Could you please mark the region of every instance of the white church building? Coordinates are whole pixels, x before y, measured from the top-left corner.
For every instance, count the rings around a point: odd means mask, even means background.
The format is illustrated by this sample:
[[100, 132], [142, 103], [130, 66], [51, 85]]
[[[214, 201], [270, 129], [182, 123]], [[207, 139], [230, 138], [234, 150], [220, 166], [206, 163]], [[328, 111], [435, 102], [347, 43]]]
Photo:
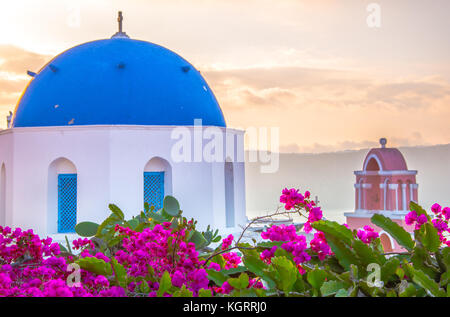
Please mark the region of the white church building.
[[[173, 195], [178, 199], [185, 216], [198, 220], [200, 230], [210, 224], [214, 228], [231, 231], [247, 221], [245, 209], [245, 174], [243, 158], [243, 131], [227, 128], [222, 111], [212, 91], [198, 70], [177, 54], [156, 44], [129, 38], [122, 30], [122, 17], [119, 12], [119, 31], [109, 39], [96, 40], [76, 46], [55, 57], [37, 73], [27, 72], [32, 78], [17, 104], [8, 128], [0, 131], [0, 225], [33, 229], [37, 234], [53, 236], [57, 239], [74, 232], [75, 224], [82, 221], [102, 222], [109, 214], [108, 204], [113, 203], [119, 206], [128, 218], [143, 210], [144, 201], [160, 209], [164, 195]], [[204, 155], [212, 150], [213, 159]], [[211, 147], [212, 141], [221, 146]]]

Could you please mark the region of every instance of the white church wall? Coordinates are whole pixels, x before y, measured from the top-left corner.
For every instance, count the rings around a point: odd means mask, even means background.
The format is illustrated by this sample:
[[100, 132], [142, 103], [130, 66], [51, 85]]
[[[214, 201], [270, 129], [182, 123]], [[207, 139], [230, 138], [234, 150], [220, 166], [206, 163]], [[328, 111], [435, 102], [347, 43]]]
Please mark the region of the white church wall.
[[[190, 218], [194, 218], [198, 221], [199, 229], [205, 229], [208, 224], [213, 225], [214, 223], [214, 206], [213, 201], [214, 197], [213, 192], [213, 176], [211, 166], [212, 163], [196, 162], [192, 163], [178, 163], [174, 164], [173, 172], [174, 178], [173, 183], [174, 195], [179, 201], [185, 217]], [[181, 175], [177, 177], [176, 175]]]
[[234, 180], [235, 208], [235, 220], [238, 226], [247, 223], [248, 219], [246, 215], [246, 196], [245, 173], [245, 162], [234, 162], [234, 172], [235, 176]]
[[111, 166], [111, 203], [117, 204], [124, 212], [128, 218], [137, 214], [143, 209], [143, 194], [144, 190], [143, 175], [144, 171], [165, 171], [165, 186], [164, 191], [166, 195], [173, 193], [173, 164], [170, 158], [170, 133], [167, 128], [130, 126], [126, 127], [120, 126], [110, 128], [110, 134], [111, 150], [110, 154]]
[[[55, 234], [55, 224], [47, 228], [49, 219], [56, 219], [57, 209], [49, 209], [49, 200], [54, 204], [55, 195], [48, 191], [50, 181], [57, 189], [57, 181], [48, 177], [52, 175], [51, 163], [60, 158], [64, 158], [73, 163], [77, 172], [77, 221], [89, 220], [94, 221], [105, 218], [109, 213], [106, 206], [109, 201], [108, 185], [109, 181], [109, 132], [104, 129], [95, 129], [84, 127], [78, 127], [74, 129], [64, 127], [62, 128], [14, 128], [14, 176], [13, 193], [14, 206], [12, 210], [14, 214], [13, 225], [28, 228], [34, 228], [40, 234]], [[66, 171], [67, 165], [63, 164], [58, 171]]]
[[213, 216], [214, 222], [211, 223], [211, 226], [218, 229], [226, 229], [226, 218], [225, 187], [225, 183], [224, 162], [217, 162], [211, 164], [212, 170], [212, 188], [215, 188], [212, 191]]
[[[143, 171], [165, 171], [167, 180], [172, 180], [165, 183], [165, 194], [172, 194], [179, 200], [185, 216], [199, 221], [199, 229], [205, 229], [208, 224], [218, 228], [223, 227], [225, 222], [224, 162], [174, 162], [171, 157], [172, 145], [177, 141], [170, 138], [173, 127], [118, 126], [71, 126], [60, 127], [13, 128], [12, 132], [0, 135], [0, 147], [14, 151], [7, 151], [9, 158], [0, 153], [0, 161], [5, 157], [6, 177], [7, 181], [9, 176], [8, 165], [14, 165], [14, 174], [6, 184], [12, 188], [5, 193], [15, 193], [10, 199], [6, 198], [6, 210], [13, 212], [14, 218], [6, 219], [7, 223], [25, 228], [33, 228], [39, 234], [57, 234], [57, 173], [77, 173], [77, 221], [92, 221], [99, 222], [109, 215], [108, 204], [113, 203], [118, 205], [129, 218], [143, 209]], [[235, 218], [236, 225], [245, 219], [245, 185], [243, 169], [244, 164], [233, 162]]]
[[0, 152], [0, 225], [4, 226], [11, 223], [13, 215], [11, 212], [13, 203], [12, 200], [12, 182], [13, 184], [12, 176], [13, 164], [12, 155], [12, 151], [7, 149], [13, 149], [13, 134], [8, 130], [0, 131], [0, 148], [2, 149]]
[[[166, 127], [118, 126], [111, 129], [111, 163], [112, 168], [111, 175], [115, 175], [111, 180], [113, 202], [123, 209], [127, 216], [131, 216], [143, 209], [143, 173], [148, 162], [155, 157], [163, 158], [171, 168], [172, 194], [179, 200], [185, 216], [199, 220], [200, 227], [204, 229], [209, 224], [216, 227], [224, 225], [224, 176], [223, 163], [195, 162], [174, 162], [171, 156], [171, 149], [176, 140], [171, 140], [172, 127]], [[154, 165], [151, 170], [167, 170], [167, 165]], [[194, 145], [192, 144], [191, 153], [194, 153]], [[168, 194], [167, 186], [164, 193]], [[240, 209], [244, 214], [246, 209]], [[191, 131], [193, 127], [188, 127]], [[134, 196], [134, 200], [129, 199]]]

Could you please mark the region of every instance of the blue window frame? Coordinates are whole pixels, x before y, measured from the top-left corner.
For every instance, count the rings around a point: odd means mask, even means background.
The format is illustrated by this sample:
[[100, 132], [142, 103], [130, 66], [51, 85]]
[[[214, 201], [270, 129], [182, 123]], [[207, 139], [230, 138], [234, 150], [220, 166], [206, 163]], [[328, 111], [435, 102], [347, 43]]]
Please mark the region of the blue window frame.
[[77, 220], [77, 174], [59, 174], [58, 177], [58, 233], [68, 233], [75, 232], [75, 227]]
[[156, 211], [162, 208], [164, 196], [164, 172], [144, 172], [144, 203], [147, 202], [150, 206], [154, 206]]

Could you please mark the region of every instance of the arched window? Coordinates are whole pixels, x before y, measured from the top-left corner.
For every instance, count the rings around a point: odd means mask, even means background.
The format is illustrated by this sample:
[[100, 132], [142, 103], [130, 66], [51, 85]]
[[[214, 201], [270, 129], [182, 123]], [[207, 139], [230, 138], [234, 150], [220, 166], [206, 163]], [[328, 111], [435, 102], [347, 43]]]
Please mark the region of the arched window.
[[380, 232], [380, 240], [384, 250], [384, 252], [392, 252], [394, 247], [393, 242], [391, 238], [388, 234], [384, 232]]
[[162, 208], [163, 200], [165, 195], [172, 195], [172, 170], [170, 165], [168, 161], [159, 157], [154, 157], [148, 162], [144, 168], [143, 181], [143, 197], [144, 203], [147, 202], [150, 206], [154, 206], [156, 210]]
[[383, 170], [382, 164], [381, 163], [379, 159], [376, 154], [370, 154], [366, 159], [363, 169], [365, 171], [379, 171]]
[[0, 178], [0, 225], [4, 226], [6, 223], [6, 170], [4, 162], [1, 167]]
[[368, 163], [366, 169], [368, 171], [379, 171], [380, 169], [379, 165], [376, 160], [375, 158], [371, 158]]
[[59, 158], [51, 163], [49, 167], [48, 184], [48, 233], [70, 233], [75, 232], [75, 227], [77, 223], [77, 171], [75, 165], [69, 160], [65, 158]]
[[226, 227], [235, 227], [235, 220], [234, 197], [234, 177], [233, 162], [226, 161], [224, 165], [225, 192], [225, 198], [226, 220]]

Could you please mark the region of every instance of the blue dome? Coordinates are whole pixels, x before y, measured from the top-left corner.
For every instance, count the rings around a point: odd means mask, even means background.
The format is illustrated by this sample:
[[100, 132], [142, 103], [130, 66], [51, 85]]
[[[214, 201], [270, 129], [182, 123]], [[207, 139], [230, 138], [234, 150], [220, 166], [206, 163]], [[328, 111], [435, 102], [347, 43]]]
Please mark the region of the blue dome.
[[226, 126], [221, 109], [213, 93], [200, 73], [188, 62], [174, 52], [152, 43], [120, 37], [90, 42], [72, 48], [57, 56], [39, 71], [29, 83], [17, 105], [14, 115], [12, 127], [23, 127], [79, 125], [194, 125], [194, 119], [202, 119], [202, 125]]

